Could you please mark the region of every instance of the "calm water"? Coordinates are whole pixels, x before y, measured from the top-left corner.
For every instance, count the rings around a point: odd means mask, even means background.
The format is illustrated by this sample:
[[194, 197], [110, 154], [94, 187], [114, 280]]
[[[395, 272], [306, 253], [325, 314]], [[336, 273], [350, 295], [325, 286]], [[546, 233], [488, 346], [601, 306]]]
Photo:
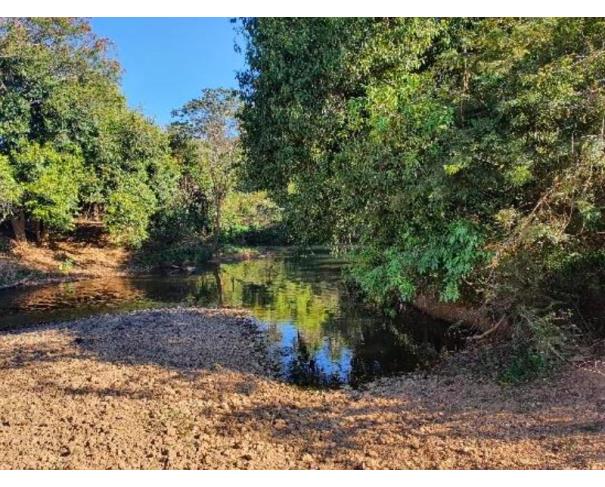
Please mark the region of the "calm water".
[[300, 384], [326, 386], [349, 384], [355, 386], [369, 379], [429, 366], [443, 349], [458, 349], [463, 339], [442, 323], [410, 309], [396, 319], [389, 319], [372, 312], [354, 301], [343, 288], [341, 277], [342, 263], [325, 252], [298, 259], [285, 253], [273, 257], [226, 264], [186, 276], [161, 276], [138, 278], [107, 278], [6, 291], [0, 291], [0, 330], [46, 322], [78, 318], [106, 312], [179, 305], [246, 308], [262, 322], [270, 337], [271, 351], [280, 361], [282, 378]]

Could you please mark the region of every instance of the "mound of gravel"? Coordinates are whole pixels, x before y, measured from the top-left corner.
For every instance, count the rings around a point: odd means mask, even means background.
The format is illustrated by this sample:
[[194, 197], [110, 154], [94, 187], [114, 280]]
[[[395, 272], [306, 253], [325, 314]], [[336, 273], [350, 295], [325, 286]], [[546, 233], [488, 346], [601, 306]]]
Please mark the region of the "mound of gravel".
[[494, 383], [475, 379], [464, 373], [413, 375], [377, 381], [361, 391], [303, 389], [274, 379], [264, 336], [244, 312], [233, 310], [205, 310], [188, 308], [137, 312], [114, 316], [108, 315], [62, 324], [55, 324], [0, 334], [0, 468], [416, 468], [605, 468], [605, 367], [602, 363], [589, 369], [571, 368], [551, 381], [508, 390]]

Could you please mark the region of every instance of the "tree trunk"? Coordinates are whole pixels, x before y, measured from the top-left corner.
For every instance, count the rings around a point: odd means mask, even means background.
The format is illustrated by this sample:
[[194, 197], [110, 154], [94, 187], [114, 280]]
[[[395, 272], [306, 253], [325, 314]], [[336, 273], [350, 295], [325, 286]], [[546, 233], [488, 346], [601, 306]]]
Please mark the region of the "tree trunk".
[[46, 225], [41, 221], [36, 218], [33, 222], [33, 229], [35, 237], [36, 243], [41, 244], [47, 239], [48, 233]]
[[19, 211], [16, 215], [11, 218], [11, 222], [15, 238], [18, 242], [23, 242], [27, 241], [25, 229], [25, 216], [23, 211]]
[[221, 228], [221, 209], [222, 203], [219, 199], [215, 199], [215, 217], [213, 233], [214, 233], [213, 246], [213, 253], [216, 254], [219, 248], [219, 240]]
[[33, 223], [33, 230], [36, 243], [40, 244], [42, 241], [42, 224], [40, 220], [36, 219], [34, 219], [32, 223]]

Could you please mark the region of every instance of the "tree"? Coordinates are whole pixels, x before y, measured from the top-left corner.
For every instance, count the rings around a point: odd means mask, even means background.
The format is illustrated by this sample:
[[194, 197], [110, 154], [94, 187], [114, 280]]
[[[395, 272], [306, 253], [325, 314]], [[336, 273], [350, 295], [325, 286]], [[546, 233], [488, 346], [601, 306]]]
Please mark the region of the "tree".
[[91, 177], [87, 192], [89, 200], [102, 214], [108, 230], [114, 241], [138, 247], [147, 239], [150, 225], [153, 215], [171, 205], [176, 195], [176, 190], [180, 176], [180, 171], [172, 155], [167, 134], [141, 115], [123, 108], [106, 121], [107, 125], [103, 131], [94, 162], [88, 173]]
[[222, 221], [222, 209], [228, 193], [234, 186], [236, 181], [236, 171], [240, 160], [239, 131], [237, 115], [240, 102], [235, 90], [221, 89], [204, 89], [201, 96], [188, 102], [180, 109], [172, 113], [178, 120], [172, 125], [172, 130], [187, 141], [190, 153], [195, 161], [195, 173], [198, 180], [205, 180], [213, 205], [213, 245], [215, 252], [218, 248]]
[[[547, 277], [558, 271], [566, 255], [591, 255], [604, 245], [603, 143], [605, 103], [605, 50], [601, 41], [605, 26], [603, 19], [243, 19], [242, 26], [247, 39], [246, 54], [249, 68], [240, 75], [243, 100], [242, 123], [246, 173], [258, 188], [268, 188], [296, 221], [302, 237], [330, 235], [336, 248], [353, 253], [353, 274], [368, 294], [379, 301], [412, 300], [420, 293], [436, 293], [443, 300], [489, 301], [497, 314], [499, 304], [511, 308], [511, 296], [536, 301]], [[507, 280], [508, 298], [492, 291], [501, 280]], [[511, 292], [512, 278], [517, 289], [532, 288], [532, 292]]]
[[67, 230], [71, 228], [73, 217], [78, 208], [78, 192], [83, 168], [82, 159], [78, 154], [59, 150], [49, 144], [41, 146], [37, 143], [27, 144], [12, 153], [14, 166], [18, 168], [17, 179], [20, 183], [20, 208], [13, 220], [13, 227], [18, 238], [24, 239], [25, 235], [24, 223], [24, 212], [31, 218], [35, 226], [37, 240], [41, 239], [41, 233], [47, 229], [58, 230]]
[[[96, 37], [87, 20], [63, 18], [0, 19], [0, 187], [3, 191], [0, 197], [3, 218], [11, 218], [16, 238], [24, 241], [30, 228], [40, 240], [47, 230], [64, 231], [71, 229], [75, 214], [89, 212], [104, 219], [114, 240], [139, 245], [147, 234], [147, 226], [153, 213], [169, 202], [178, 179], [177, 168], [171, 157], [167, 136], [150, 121], [128, 108], [118, 86], [120, 67], [108, 54], [109, 41]], [[126, 194], [135, 189], [137, 194]]]
[[510, 334], [512, 352], [506, 379], [531, 376], [561, 357], [569, 335], [561, 323], [603, 334], [605, 318], [598, 305], [605, 280], [605, 79], [604, 19], [243, 19], [248, 67], [240, 76], [243, 101], [242, 135], [246, 175], [259, 188], [268, 188], [285, 209], [303, 242], [328, 234], [335, 249], [350, 253], [350, 273], [368, 297], [393, 313], [403, 301], [458, 301], [478, 307]]
[[[105, 42], [92, 34], [87, 23], [76, 19], [4, 19], [0, 20], [0, 154], [8, 159], [15, 182], [19, 188], [19, 198], [13, 199], [10, 212], [17, 239], [25, 239], [25, 219], [32, 219], [39, 229], [40, 224], [62, 228], [66, 228], [77, 201], [77, 177], [80, 172], [76, 166], [81, 165], [81, 154], [74, 135], [83, 133], [76, 129], [73, 115], [87, 111], [83, 108], [89, 103], [84, 96], [76, 96], [83, 90], [89, 91], [114, 82], [117, 75], [117, 66], [104, 58]], [[65, 177], [70, 169], [75, 171], [71, 180]]]

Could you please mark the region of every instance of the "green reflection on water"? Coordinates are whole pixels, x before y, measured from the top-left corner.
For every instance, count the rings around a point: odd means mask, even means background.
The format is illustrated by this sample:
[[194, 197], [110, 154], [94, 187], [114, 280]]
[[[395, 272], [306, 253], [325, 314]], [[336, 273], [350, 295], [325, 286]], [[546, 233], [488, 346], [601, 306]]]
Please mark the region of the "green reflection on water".
[[458, 347], [459, 340], [448, 335], [443, 324], [411, 310], [394, 320], [369, 311], [351, 298], [342, 287], [340, 270], [343, 264], [324, 253], [301, 259], [282, 253], [272, 257], [221, 265], [206, 269], [194, 275], [155, 276], [144, 278], [109, 278], [0, 292], [0, 329], [51, 321], [80, 318], [101, 313], [176, 305], [246, 308], [265, 325], [273, 350], [282, 364], [282, 375], [289, 380], [305, 384], [328, 385], [343, 383], [356, 384], [376, 376], [407, 371], [430, 364], [440, 349]]

